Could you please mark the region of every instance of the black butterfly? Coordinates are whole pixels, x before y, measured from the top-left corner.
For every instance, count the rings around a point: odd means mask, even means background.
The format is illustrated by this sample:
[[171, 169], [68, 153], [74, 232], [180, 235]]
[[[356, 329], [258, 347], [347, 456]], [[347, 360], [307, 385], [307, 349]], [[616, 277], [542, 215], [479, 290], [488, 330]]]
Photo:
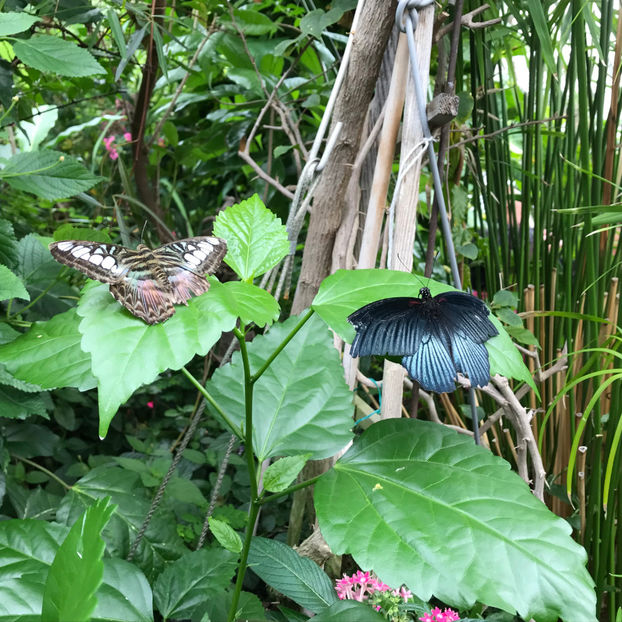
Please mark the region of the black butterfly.
[[464, 292], [446, 292], [432, 297], [428, 288], [420, 288], [420, 298], [404, 297], [388, 298], [373, 302], [357, 310], [348, 317], [348, 321], [355, 326], [356, 334], [351, 347], [352, 357], [374, 354], [403, 356], [402, 364], [407, 370], [411, 378], [417, 381], [423, 389], [440, 393], [453, 391], [455, 387], [454, 380], [459, 371], [469, 377], [472, 386], [485, 386], [490, 380], [490, 369], [487, 349], [483, 343], [499, 333], [488, 317], [490, 311], [482, 301]]
[[122, 246], [88, 241], [69, 240], [50, 243], [51, 253], [57, 261], [81, 271], [91, 278], [110, 284], [110, 293], [134, 315], [151, 324], [165, 321], [175, 313], [174, 304], [187, 304], [187, 299], [208, 291], [209, 283], [205, 278], [206, 273], [211, 274], [216, 270], [227, 250], [226, 242], [220, 238], [204, 236], [185, 239], [166, 244], [152, 250], [141, 244], [134, 250]]

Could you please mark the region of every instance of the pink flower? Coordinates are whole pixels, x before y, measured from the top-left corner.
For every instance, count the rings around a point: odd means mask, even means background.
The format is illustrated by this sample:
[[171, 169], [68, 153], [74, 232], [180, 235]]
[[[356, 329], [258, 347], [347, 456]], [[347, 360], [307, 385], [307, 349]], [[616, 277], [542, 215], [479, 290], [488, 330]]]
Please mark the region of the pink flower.
[[459, 621], [460, 617], [458, 613], [447, 607], [443, 612], [440, 608], [436, 607], [428, 613], [418, 619], [422, 622], [454, 622]]
[[111, 160], [115, 160], [119, 158], [118, 151], [114, 148], [109, 152], [109, 156]]
[[146, 404], [148, 408], [153, 409], [154, 409], [154, 402], [152, 401], [148, 401], [150, 402], [146, 402], [148, 403]]
[[130, 132], [125, 132], [123, 135], [124, 140], [127, 142], [131, 142], [132, 140], [132, 136]]
[[103, 141], [107, 150], [109, 151], [112, 149], [111, 145], [114, 141], [116, 136], [112, 135], [104, 138]]
[[364, 572], [359, 570], [351, 576], [344, 575], [342, 579], [336, 580], [336, 589], [339, 599], [343, 600], [346, 599], [362, 601], [368, 600], [373, 594], [390, 592], [395, 596], [402, 598], [406, 602], [412, 595], [410, 591], [403, 587], [398, 590], [394, 590], [389, 586], [381, 581], [370, 572]]

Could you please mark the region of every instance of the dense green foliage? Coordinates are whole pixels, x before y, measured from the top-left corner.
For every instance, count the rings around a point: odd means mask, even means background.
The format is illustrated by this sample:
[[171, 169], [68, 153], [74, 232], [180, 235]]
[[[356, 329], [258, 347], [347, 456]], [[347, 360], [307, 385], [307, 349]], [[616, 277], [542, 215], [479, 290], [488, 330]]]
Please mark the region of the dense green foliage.
[[[457, 89], [462, 105], [449, 151], [448, 190], [454, 238], [465, 282], [488, 295], [500, 334], [487, 343], [492, 372], [511, 379], [535, 415], [532, 424], [549, 478], [548, 509], [509, 466], [519, 434], [490, 425], [497, 456], [440, 424], [406, 419], [354, 425], [352, 413], [374, 410], [346, 385], [336, 339], [352, 340], [348, 314], [376, 298], [418, 294], [421, 277], [385, 270], [339, 271], [325, 279], [309, 311], [287, 319], [288, 299], [276, 300], [262, 281], [290, 250], [288, 207], [333, 85], [356, 2], [207, 2], [4, 4], [0, 16], [0, 300], [0, 570], [0, 620], [305, 620], [304, 608], [323, 620], [386, 619], [363, 604], [337, 600], [331, 573], [284, 544], [292, 493], [315, 483], [315, 513], [331, 552], [376, 574], [396, 588], [404, 583], [416, 596], [400, 613], [414, 620], [440, 601], [473, 618], [513, 619], [514, 613], [537, 622], [615, 620], [620, 608], [619, 520], [622, 515], [622, 408], [617, 280], [620, 264], [616, 171], [617, 98], [607, 121], [608, 66], [615, 28], [612, 2], [604, 2], [596, 16], [576, 2], [493, 2], [485, 17], [505, 16], [502, 23], [465, 31], [457, 55]], [[208, 234], [225, 238], [229, 250], [207, 293], [192, 299], [164, 323], [149, 326], [118, 305], [104, 284], [92, 282], [54, 261], [47, 247], [52, 240], [79, 239], [132, 246]], [[512, 338], [537, 353], [544, 369], [569, 354], [568, 364], [543, 382], [512, 343]], [[347, 451], [322, 477], [306, 479], [308, 461], [328, 458]], [[417, 248], [429, 231], [429, 211], [422, 201]], [[523, 93], [516, 68], [527, 56], [530, 85]], [[445, 423], [465, 405], [458, 395], [441, 414]], [[442, 71], [444, 38], [433, 53], [433, 66]], [[491, 415], [497, 405], [483, 394], [479, 410]], [[426, 280], [433, 294], [451, 288], [447, 283]]]

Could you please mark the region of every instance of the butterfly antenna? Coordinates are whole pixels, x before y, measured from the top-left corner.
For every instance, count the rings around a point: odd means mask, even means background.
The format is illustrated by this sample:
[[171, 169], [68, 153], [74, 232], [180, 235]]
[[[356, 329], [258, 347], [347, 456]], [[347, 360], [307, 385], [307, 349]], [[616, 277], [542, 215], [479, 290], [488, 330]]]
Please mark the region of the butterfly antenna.
[[148, 222], [149, 221], [145, 220], [141, 231], [140, 238], [140, 242], [141, 244], [143, 243], [144, 233]]
[[440, 253], [441, 252], [437, 249], [434, 254], [430, 267], [426, 266], [425, 275], [426, 276], [427, 276], [428, 281], [427, 279], [426, 287], [429, 287], [429, 282], [430, 282], [433, 271], [433, 267], [436, 262], [438, 257]]

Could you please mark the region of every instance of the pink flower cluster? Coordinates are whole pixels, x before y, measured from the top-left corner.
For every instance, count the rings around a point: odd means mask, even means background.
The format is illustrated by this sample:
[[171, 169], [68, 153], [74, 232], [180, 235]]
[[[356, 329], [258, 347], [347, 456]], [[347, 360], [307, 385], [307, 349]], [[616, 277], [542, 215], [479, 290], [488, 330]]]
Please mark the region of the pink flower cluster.
[[461, 618], [458, 613], [447, 607], [443, 612], [440, 608], [436, 607], [429, 613], [424, 614], [424, 616], [418, 619], [422, 622], [453, 622], [457, 621]]
[[395, 596], [399, 596], [406, 602], [412, 595], [410, 591], [403, 586], [398, 590], [393, 589], [379, 580], [370, 572], [363, 572], [359, 570], [351, 576], [344, 575], [343, 578], [336, 581], [336, 589], [338, 596], [341, 600], [347, 599], [361, 601], [365, 601], [376, 592], [385, 592], [389, 591]]
[[[116, 160], [119, 156], [116, 145], [113, 144], [116, 136], [112, 135], [107, 137], [103, 138], [103, 142], [111, 160]], [[131, 143], [132, 137], [130, 132], [125, 132], [123, 135], [124, 140]]]

